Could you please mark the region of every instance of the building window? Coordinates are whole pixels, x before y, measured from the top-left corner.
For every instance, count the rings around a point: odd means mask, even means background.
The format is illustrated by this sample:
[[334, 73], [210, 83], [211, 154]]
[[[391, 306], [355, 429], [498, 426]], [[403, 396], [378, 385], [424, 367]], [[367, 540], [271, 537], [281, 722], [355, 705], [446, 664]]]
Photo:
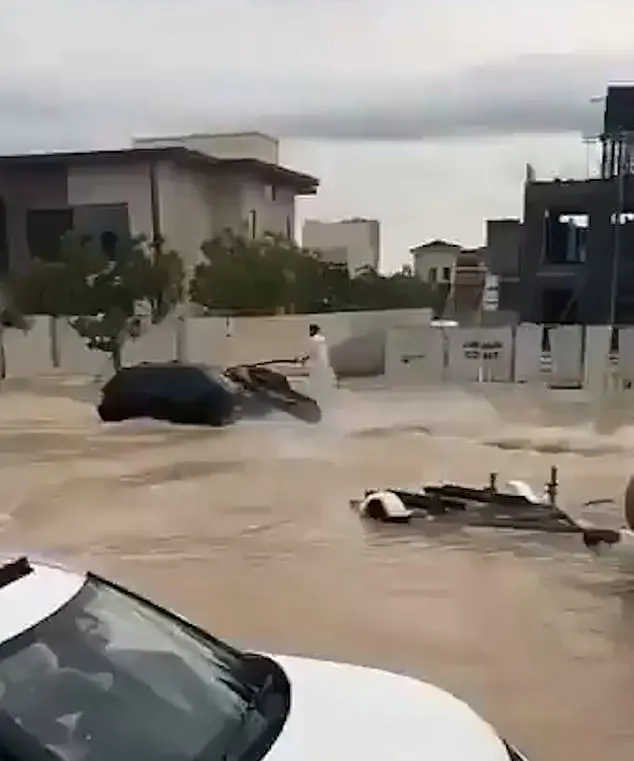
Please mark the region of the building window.
[[443, 267], [443, 281], [448, 283], [451, 279], [451, 268], [449, 267]]
[[431, 283], [436, 283], [437, 281], [437, 267], [433, 267], [428, 270], [428, 281]]
[[551, 264], [577, 264], [585, 262], [586, 254], [586, 244], [589, 222], [588, 214], [560, 214], [556, 211], [548, 211], [545, 220], [544, 260]]
[[257, 235], [257, 215], [255, 210], [251, 210], [249, 213], [248, 226], [249, 234], [252, 239], [256, 239]]
[[73, 211], [70, 207], [65, 209], [27, 210], [26, 215], [26, 224], [27, 244], [32, 257], [46, 261], [58, 261], [60, 256], [60, 246], [63, 236], [73, 229]]

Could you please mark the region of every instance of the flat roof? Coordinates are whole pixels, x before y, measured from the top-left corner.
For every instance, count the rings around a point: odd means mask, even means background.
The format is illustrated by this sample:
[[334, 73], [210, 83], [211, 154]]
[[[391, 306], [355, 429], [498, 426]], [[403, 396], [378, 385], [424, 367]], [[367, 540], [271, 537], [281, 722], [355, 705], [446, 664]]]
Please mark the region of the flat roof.
[[212, 170], [224, 169], [257, 176], [273, 184], [291, 187], [299, 194], [306, 195], [316, 193], [320, 181], [313, 176], [295, 171], [282, 166], [251, 158], [229, 159], [217, 158], [202, 152], [179, 146], [170, 146], [93, 151], [36, 153], [8, 155], [0, 155], [0, 168], [53, 166], [64, 165], [99, 165], [117, 162], [162, 161], [172, 161], [180, 165]]

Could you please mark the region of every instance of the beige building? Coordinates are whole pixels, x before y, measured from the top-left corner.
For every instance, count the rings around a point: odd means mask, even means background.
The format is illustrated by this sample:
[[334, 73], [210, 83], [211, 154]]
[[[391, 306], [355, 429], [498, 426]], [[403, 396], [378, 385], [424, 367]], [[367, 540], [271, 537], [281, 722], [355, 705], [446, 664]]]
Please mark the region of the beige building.
[[431, 284], [450, 284], [452, 280], [452, 273], [457, 256], [461, 253], [462, 249], [460, 245], [441, 240], [434, 240], [410, 249], [410, 254], [412, 255], [415, 275], [420, 279]]
[[[170, 138], [175, 144], [140, 147], [144, 140], [129, 150], [0, 156], [0, 269], [23, 268], [31, 256], [54, 257], [60, 237], [70, 229], [101, 237], [102, 243], [131, 234], [162, 237], [181, 254], [188, 266], [198, 261], [201, 243], [228, 228], [256, 237], [266, 231], [295, 237], [295, 201], [297, 196], [316, 194], [319, 183], [316, 178], [279, 166], [276, 141], [265, 136], [243, 135], [239, 136], [210, 136], [208, 145], [200, 135], [197, 149], [186, 144], [188, 138]], [[208, 153], [209, 146], [224, 147], [224, 157]]]
[[370, 268], [378, 270], [380, 262], [380, 224], [378, 220], [355, 218], [333, 222], [325, 222], [317, 220], [306, 220], [303, 227], [302, 240], [302, 245], [307, 248], [320, 251], [324, 260], [335, 263], [347, 264], [349, 273], [353, 276], [364, 268]]

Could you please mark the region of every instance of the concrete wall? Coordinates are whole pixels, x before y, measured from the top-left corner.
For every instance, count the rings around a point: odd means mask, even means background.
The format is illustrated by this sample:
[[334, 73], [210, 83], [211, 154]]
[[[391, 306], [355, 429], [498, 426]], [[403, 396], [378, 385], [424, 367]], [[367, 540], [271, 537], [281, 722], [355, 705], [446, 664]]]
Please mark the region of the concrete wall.
[[[255, 212], [255, 237], [269, 231], [295, 239], [295, 192], [290, 188], [270, 185], [250, 176], [217, 178], [213, 183], [208, 172], [196, 180], [194, 173], [186, 172], [191, 175], [190, 183], [197, 186], [197, 194], [206, 199], [213, 199], [207, 203], [207, 225], [211, 225], [212, 215], [214, 231], [218, 233], [227, 227], [236, 231], [249, 232], [249, 218]], [[276, 138], [255, 132], [219, 134], [198, 134], [179, 136], [137, 138], [133, 142], [134, 147], [148, 148], [181, 146], [224, 159], [254, 159], [275, 165], [279, 165], [279, 142]], [[182, 226], [186, 225], [189, 215], [181, 211]], [[186, 197], [182, 196], [180, 207], [186, 206]]]
[[389, 331], [386, 352], [386, 382], [394, 385], [431, 382], [454, 383], [477, 382], [510, 382], [565, 387], [583, 386], [599, 392], [626, 385], [628, 381], [634, 381], [634, 329], [621, 329], [619, 361], [610, 352], [611, 328], [604, 326], [562, 326], [548, 329], [551, 351], [543, 352], [544, 326], [524, 323], [517, 326], [486, 328], [441, 328], [431, 327]]
[[[219, 365], [233, 364], [263, 360], [292, 358], [306, 354], [307, 348], [308, 326], [311, 322], [319, 323], [328, 339], [334, 368], [340, 375], [383, 375], [385, 366], [386, 336], [391, 328], [417, 330], [429, 325], [432, 317], [430, 309], [308, 315], [297, 315], [263, 318], [194, 318], [186, 319], [170, 318], [161, 324], [151, 328], [136, 341], [129, 341], [124, 348], [123, 361], [131, 364], [144, 361], [167, 361], [177, 359]], [[13, 330], [5, 331], [3, 338], [7, 359], [7, 375], [15, 377], [27, 377], [56, 372], [71, 374], [102, 375], [111, 371], [107, 357], [101, 353], [88, 350], [82, 340], [64, 319], [54, 320], [48, 317], [39, 317], [34, 320], [32, 330], [25, 334]]]
[[401, 327], [392, 329], [388, 332], [387, 339], [385, 362], [385, 375], [389, 383], [400, 386], [417, 385], [428, 383], [440, 383], [445, 380], [447, 365], [446, 356], [445, 333], [443, 329], [430, 327], [417, 330]]
[[[442, 328], [431, 326], [430, 310], [399, 310], [382, 312], [342, 313], [235, 319], [213, 318], [171, 318], [147, 331], [140, 339], [125, 344], [124, 362], [186, 360], [215, 365], [224, 365], [275, 359], [289, 359], [306, 354], [308, 323], [318, 321], [328, 338], [334, 368], [340, 376], [384, 376], [389, 385], [510, 382], [558, 386], [583, 385], [598, 392], [634, 382], [634, 328], [621, 329], [619, 358], [610, 356], [610, 328], [600, 327], [563, 326], [549, 330], [550, 353], [542, 352], [543, 326], [529, 324], [491, 328]], [[2, 338], [5, 348], [8, 377], [27, 377], [55, 373], [96, 376], [109, 374], [111, 369], [107, 356], [88, 350], [81, 339], [65, 321], [42, 317], [35, 319], [30, 333], [6, 330]]]

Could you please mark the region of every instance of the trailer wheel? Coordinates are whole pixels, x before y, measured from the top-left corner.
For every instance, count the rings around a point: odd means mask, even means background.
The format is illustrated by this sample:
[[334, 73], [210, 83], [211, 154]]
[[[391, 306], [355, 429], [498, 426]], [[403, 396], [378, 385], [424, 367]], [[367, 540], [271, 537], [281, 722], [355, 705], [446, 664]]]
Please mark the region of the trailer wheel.
[[368, 518], [382, 522], [387, 522], [388, 516], [382, 500], [378, 498], [370, 499], [366, 506], [365, 514]]

